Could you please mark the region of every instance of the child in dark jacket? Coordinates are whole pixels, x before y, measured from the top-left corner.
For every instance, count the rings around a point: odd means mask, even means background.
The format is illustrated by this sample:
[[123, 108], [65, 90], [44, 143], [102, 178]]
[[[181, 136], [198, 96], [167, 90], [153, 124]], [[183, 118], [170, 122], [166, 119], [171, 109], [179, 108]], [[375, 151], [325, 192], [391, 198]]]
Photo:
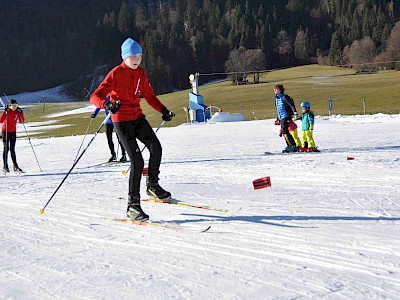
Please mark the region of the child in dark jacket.
[[293, 137], [289, 132], [288, 126], [294, 116], [297, 120], [297, 113], [293, 102], [288, 100], [288, 96], [284, 94], [285, 89], [282, 84], [278, 84], [273, 87], [275, 95], [275, 103], [277, 111], [277, 118], [281, 127], [282, 133], [285, 139], [287, 146], [282, 152], [297, 152], [296, 142]]
[[[117, 160], [117, 158], [114, 146], [112, 135], [113, 135], [114, 125], [111, 119], [109, 118], [106, 122], [105, 124], [107, 141], [111, 154], [111, 156], [108, 162], [112, 162]], [[126, 153], [124, 148], [117, 134], [117, 139], [119, 144], [121, 147], [121, 151], [122, 155], [120, 161], [121, 162], [125, 162], [127, 161], [126, 157]], [[94, 112], [92, 113], [91, 118], [95, 118], [101, 109], [100, 108], [96, 108]], [[106, 118], [109, 113], [109, 111], [105, 109], [105, 114]]]

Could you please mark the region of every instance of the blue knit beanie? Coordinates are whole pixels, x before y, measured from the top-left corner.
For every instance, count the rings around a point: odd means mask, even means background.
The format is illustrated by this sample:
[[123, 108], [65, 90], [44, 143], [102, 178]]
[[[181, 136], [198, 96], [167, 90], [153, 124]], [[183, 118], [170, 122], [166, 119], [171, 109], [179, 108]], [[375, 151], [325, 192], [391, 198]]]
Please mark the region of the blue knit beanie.
[[123, 60], [124, 60], [130, 56], [133, 55], [137, 54], [141, 54], [142, 56], [142, 49], [140, 45], [134, 40], [130, 38], [127, 38], [123, 43], [121, 46], [121, 56]]

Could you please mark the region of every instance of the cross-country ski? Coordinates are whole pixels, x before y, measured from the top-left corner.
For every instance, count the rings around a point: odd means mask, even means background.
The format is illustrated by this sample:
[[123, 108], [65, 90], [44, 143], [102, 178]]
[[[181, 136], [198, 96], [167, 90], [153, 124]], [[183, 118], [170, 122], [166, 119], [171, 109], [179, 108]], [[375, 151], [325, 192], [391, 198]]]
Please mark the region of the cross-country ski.
[[149, 221], [138, 221], [130, 219], [121, 219], [115, 218], [114, 221], [122, 223], [130, 224], [134, 225], [143, 226], [160, 229], [164, 229], [176, 231], [198, 232], [201, 233], [207, 232], [211, 227], [211, 226], [206, 227], [201, 229], [199, 229], [192, 227], [182, 226], [175, 224], [171, 224], [163, 222], [164, 223]]
[[[223, 213], [229, 214], [233, 214], [239, 212], [241, 209], [241, 207], [238, 208], [233, 210], [227, 209], [218, 208], [202, 205], [190, 203], [183, 201], [171, 198], [166, 199], [150, 198], [144, 198], [146, 199], [141, 199], [142, 202], [148, 202], [164, 204], [169, 204], [173, 205], [200, 209], [213, 211]], [[123, 197], [122, 197], [119, 198], [125, 200], [127, 199]]]

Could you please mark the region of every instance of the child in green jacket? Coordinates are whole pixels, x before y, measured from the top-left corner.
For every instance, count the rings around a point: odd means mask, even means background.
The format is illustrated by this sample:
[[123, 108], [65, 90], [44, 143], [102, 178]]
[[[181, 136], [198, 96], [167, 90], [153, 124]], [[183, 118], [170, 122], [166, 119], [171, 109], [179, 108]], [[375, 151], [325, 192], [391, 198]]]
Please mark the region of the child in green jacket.
[[303, 115], [302, 118], [302, 129], [303, 133], [302, 138], [302, 147], [301, 152], [321, 152], [316, 148], [315, 143], [313, 138], [314, 120], [314, 114], [310, 109], [311, 105], [309, 101], [305, 101], [301, 103], [301, 107]]

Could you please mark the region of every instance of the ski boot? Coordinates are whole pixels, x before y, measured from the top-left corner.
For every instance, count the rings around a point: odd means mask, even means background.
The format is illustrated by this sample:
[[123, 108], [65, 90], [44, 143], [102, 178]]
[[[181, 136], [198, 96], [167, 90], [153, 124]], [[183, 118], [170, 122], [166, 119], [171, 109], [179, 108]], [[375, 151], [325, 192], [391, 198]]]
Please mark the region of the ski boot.
[[288, 146], [281, 152], [284, 153], [290, 153], [297, 152], [297, 147], [293, 146]]
[[115, 161], [116, 161], [116, 156], [117, 155], [113, 154], [112, 155], [108, 161], [109, 163]]
[[123, 154], [120, 160], [121, 163], [123, 163], [127, 162], [126, 154]]
[[24, 173], [22, 169], [21, 168], [20, 169], [18, 165], [14, 165], [13, 167], [13, 171], [17, 173]]
[[6, 176], [7, 173], [10, 173], [10, 171], [8, 167], [9, 166], [4, 165], [6, 166], [3, 166], [3, 172]]
[[165, 190], [157, 183], [149, 183], [147, 186], [147, 194], [150, 196], [152, 196], [159, 199], [167, 199], [171, 197], [171, 193]]
[[305, 141], [303, 146], [301, 150], [301, 152], [309, 152], [308, 149], [308, 142]]
[[157, 177], [153, 178], [151, 177], [147, 177], [147, 187], [146, 191], [149, 196], [152, 196], [158, 199], [166, 199], [171, 197], [171, 193], [163, 189], [158, 183], [158, 179]]
[[127, 213], [127, 217], [133, 220], [140, 221], [146, 221], [150, 218], [149, 217], [142, 209], [140, 203], [140, 196], [129, 196], [128, 201]]

